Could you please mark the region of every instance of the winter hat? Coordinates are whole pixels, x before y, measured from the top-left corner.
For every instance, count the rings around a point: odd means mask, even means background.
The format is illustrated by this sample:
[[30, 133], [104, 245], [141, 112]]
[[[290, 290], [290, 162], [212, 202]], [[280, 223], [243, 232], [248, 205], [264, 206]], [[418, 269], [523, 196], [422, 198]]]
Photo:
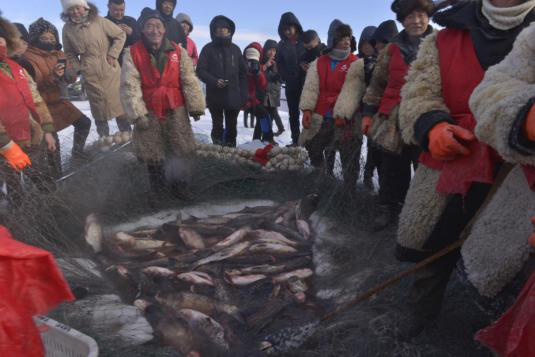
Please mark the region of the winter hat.
[[419, 10], [426, 12], [430, 16], [434, 13], [434, 4], [432, 0], [394, 0], [391, 6], [392, 12], [396, 13], [396, 17], [398, 21], [402, 23], [406, 17], [414, 11]]
[[220, 28], [224, 28], [231, 29], [231, 25], [229, 21], [222, 17], [218, 17], [220, 18], [214, 19], [213, 24], [214, 29]]
[[29, 26], [29, 42], [33, 45], [39, 41], [39, 37], [44, 33], [48, 32], [54, 34], [57, 43], [59, 44], [59, 36], [57, 28], [51, 23], [41, 17]]
[[14, 23], [12, 24], [16, 27], [20, 34], [20, 37], [27, 43], [31, 42], [30, 41], [29, 33], [24, 25], [20, 23]]
[[304, 32], [303, 37], [302, 36], [303, 43], [308, 44], [314, 40], [316, 38], [320, 38], [315, 30], [306, 30], [308, 31]]
[[333, 49], [342, 38], [347, 37], [352, 37], [353, 33], [351, 28], [349, 25], [342, 23], [339, 19], [334, 19], [329, 28], [328, 37], [328, 41], [327, 45], [329, 49]]
[[392, 40], [399, 32], [395, 21], [391, 20], [387, 20], [380, 24], [373, 36], [372, 41], [379, 42], [390, 43]]
[[177, 22], [181, 24], [184, 22], [186, 22], [190, 27], [190, 32], [193, 32], [194, 27], [191, 18], [188, 14], [183, 13], [179, 13], [176, 17]]
[[156, 19], [160, 20], [166, 27], [166, 22], [163, 17], [161, 13], [157, 10], [152, 9], [147, 7], [145, 7], [142, 11], [140, 16], [138, 20], [136, 21], [142, 30], [144, 26], [147, 21], [151, 19]]
[[259, 51], [255, 48], [251, 47], [245, 50], [245, 58], [248, 60], [253, 60], [260, 61], [260, 57], [261, 55]]
[[63, 12], [67, 12], [68, 10], [69, 9], [74, 6], [82, 6], [88, 9], [89, 9], [89, 6], [87, 1], [85, 0], [61, 0], [61, 3], [63, 8]]

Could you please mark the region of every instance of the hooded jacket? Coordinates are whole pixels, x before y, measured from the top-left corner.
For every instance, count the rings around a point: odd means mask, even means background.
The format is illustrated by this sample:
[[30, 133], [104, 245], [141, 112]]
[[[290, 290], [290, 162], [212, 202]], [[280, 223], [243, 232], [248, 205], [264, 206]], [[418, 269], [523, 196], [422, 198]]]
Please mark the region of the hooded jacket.
[[141, 35], [139, 27], [137, 21], [133, 18], [128, 16], [124, 16], [120, 21], [114, 18], [108, 13], [105, 18], [109, 20], [117, 25], [124, 24], [132, 29], [132, 33], [127, 36], [124, 47], [123, 49], [132, 45], [139, 40]]
[[[286, 84], [287, 89], [301, 91], [303, 84], [300, 75], [300, 69], [301, 69], [299, 61], [305, 52], [302, 40], [303, 29], [297, 17], [292, 12], [288, 12], [282, 15], [278, 28], [278, 30], [281, 40], [279, 43], [276, 60], [279, 72], [283, 80]], [[284, 27], [293, 25], [297, 27], [297, 39], [295, 43], [285, 37], [284, 33]]]
[[[246, 108], [255, 108], [259, 105], [264, 103], [266, 92], [268, 82], [263, 69], [261, 65], [258, 73], [253, 73], [248, 70], [247, 78], [248, 80], [248, 99], [246, 104]], [[247, 46], [244, 50], [244, 57], [247, 62], [247, 60], [245, 55], [248, 48], [252, 48], [256, 49], [260, 54], [260, 63], [264, 62], [263, 61], [263, 49], [261, 45], [257, 42], [253, 42]]]
[[[266, 97], [264, 103], [265, 107], [279, 107], [280, 105], [281, 90], [282, 80], [276, 65], [266, 68], [265, 69], [265, 74], [268, 81], [268, 84], [266, 92]], [[267, 40], [263, 47], [263, 59], [264, 65], [267, 60], [268, 55], [267, 54], [269, 50], [275, 48], [276, 50], [278, 43], [274, 40]]]
[[373, 36], [372, 40], [375, 42], [379, 42], [390, 43], [392, 40], [399, 32], [395, 21], [391, 20], [387, 20], [380, 24], [376, 30]]
[[[206, 85], [207, 108], [216, 109], [240, 110], [246, 102], [248, 96], [247, 83], [247, 67], [240, 48], [236, 45], [232, 43], [218, 43], [215, 33], [218, 22], [225, 21], [230, 25], [231, 39], [235, 32], [235, 25], [233, 21], [224, 16], [217, 16], [210, 22], [210, 30], [212, 41], [204, 46], [200, 54], [197, 69], [197, 75]], [[223, 88], [217, 88], [217, 82], [219, 79], [228, 80], [227, 86]]]
[[187, 43], [186, 36], [182, 27], [178, 21], [173, 17], [173, 14], [169, 15], [164, 14], [162, 10], [162, 5], [164, 1], [170, 1], [174, 4], [173, 13], [175, 9], [177, 2], [176, 0], [156, 0], [156, 8], [164, 19], [166, 27], [166, 35], [168, 39], [177, 44], [182, 46], [182, 48], [187, 48]]
[[366, 26], [361, 33], [359, 40], [358, 47], [358, 53], [360, 58], [365, 57], [362, 50], [362, 46], [363, 46], [365, 42], [371, 43], [373, 40], [374, 35], [377, 29], [377, 27], [373, 26]]

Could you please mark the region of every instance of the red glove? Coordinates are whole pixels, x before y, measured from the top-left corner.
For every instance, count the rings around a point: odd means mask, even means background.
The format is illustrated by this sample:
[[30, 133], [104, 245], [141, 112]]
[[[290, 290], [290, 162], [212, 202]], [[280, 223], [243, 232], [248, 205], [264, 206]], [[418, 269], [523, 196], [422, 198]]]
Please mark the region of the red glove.
[[456, 159], [460, 155], [469, 155], [470, 151], [464, 145], [459, 142], [459, 138], [462, 141], [472, 141], [476, 139], [473, 133], [459, 126], [443, 122], [433, 127], [429, 133], [429, 150], [433, 158], [438, 160], [445, 161]]
[[0, 155], [2, 155], [13, 169], [17, 171], [21, 171], [28, 166], [31, 166], [31, 160], [23, 150], [15, 142], [11, 141], [10, 143], [0, 150]]
[[342, 118], [336, 118], [335, 121], [335, 126], [339, 128], [344, 128], [346, 125], [346, 120]]
[[305, 129], [309, 129], [311, 125], [312, 121], [312, 112], [307, 110], [303, 112], [303, 117], [302, 122], [303, 126]]
[[535, 141], [535, 106], [534, 104], [531, 108], [524, 125], [524, 131], [527, 137], [530, 141]]
[[[534, 248], [535, 246], [535, 232], [530, 236], [529, 241], [529, 242]], [[532, 224], [535, 226], [535, 217], [533, 217], [532, 220]], [[535, 229], [535, 227], [533, 228]]]
[[362, 118], [362, 122], [361, 129], [363, 135], [368, 135], [368, 133], [373, 123], [373, 118], [370, 116], [365, 116]]

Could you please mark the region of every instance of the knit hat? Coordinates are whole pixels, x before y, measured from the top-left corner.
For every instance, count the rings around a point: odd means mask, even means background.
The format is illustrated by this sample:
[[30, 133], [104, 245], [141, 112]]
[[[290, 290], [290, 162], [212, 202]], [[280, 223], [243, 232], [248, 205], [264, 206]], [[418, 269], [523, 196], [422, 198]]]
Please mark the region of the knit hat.
[[46, 20], [41, 17], [29, 26], [29, 43], [33, 45], [39, 41], [39, 37], [44, 33], [48, 32], [54, 34], [57, 43], [59, 44], [59, 36], [57, 28], [53, 24]]
[[85, 0], [61, 0], [61, 3], [63, 8], [63, 12], [67, 12], [68, 10], [69, 9], [74, 6], [82, 6], [88, 9], [89, 9], [89, 6], [87, 1]]
[[138, 20], [136, 21], [142, 30], [144, 26], [147, 21], [151, 19], [156, 19], [160, 20], [166, 27], [166, 22], [163, 17], [161, 13], [157, 10], [152, 9], [147, 7], [145, 7], [142, 11], [140, 16]]
[[186, 22], [190, 27], [190, 32], [193, 32], [194, 27], [191, 18], [188, 14], [183, 13], [179, 13], [176, 17], [177, 22], [181, 24], [184, 22]]
[[245, 58], [248, 60], [253, 60], [260, 61], [261, 54], [260, 53], [256, 48], [250, 47], [245, 50]]

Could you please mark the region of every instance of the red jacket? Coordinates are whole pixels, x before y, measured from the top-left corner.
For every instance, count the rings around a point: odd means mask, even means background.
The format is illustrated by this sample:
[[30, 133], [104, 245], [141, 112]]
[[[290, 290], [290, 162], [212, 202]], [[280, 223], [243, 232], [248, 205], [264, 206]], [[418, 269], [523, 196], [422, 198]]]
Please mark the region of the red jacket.
[[352, 63], [358, 59], [357, 55], [350, 54], [347, 59], [339, 62], [333, 71], [331, 67], [331, 59], [328, 55], [324, 55], [319, 58], [317, 62], [317, 68], [320, 80], [320, 84], [318, 100], [316, 105], [315, 112], [323, 116], [330, 112], [332, 113], [339, 95], [342, 89], [349, 69]]
[[[245, 106], [247, 108], [253, 108], [260, 104], [264, 103], [265, 92], [267, 88], [268, 82], [264, 71], [263, 66], [260, 66], [260, 70], [258, 74], [249, 73], [249, 71], [247, 75], [248, 85], [248, 99]], [[260, 60], [259, 64], [262, 63], [263, 51], [262, 46], [258, 43], [254, 42], [245, 48], [244, 52], [250, 48], [254, 48], [258, 50], [260, 54]]]
[[406, 63], [401, 52], [399, 46], [395, 44], [391, 44], [388, 49], [388, 54], [390, 55], [389, 70], [389, 77], [388, 82], [379, 106], [379, 113], [388, 116], [394, 108], [400, 104], [401, 100], [401, 90], [406, 81], [405, 78], [408, 72], [409, 67]]
[[180, 67], [181, 51], [179, 47], [175, 45], [175, 50], [168, 52], [168, 61], [162, 73], [152, 64], [150, 56], [142, 40], [140, 40], [130, 48], [131, 55], [134, 63], [140, 74], [144, 101], [148, 110], [152, 112], [159, 118], [163, 120], [166, 114], [171, 111], [184, 105], [184, 99], [181, 91], [180, 82]]
[[197, 47], [194, 41], [189, 37], [187, 37], [187, 49], [188, 55], [192, 60], [194, 66], [196, 66], [198, 62], [198, 52]]
[[10, 139], [16, 142], [22, 142], [31, 140], [30, 113], [37, 121], [39, 117], [36, 112], [35, 106], [30, 88], [23, 70], [18, 64], [8, 58], [6, 62], [12, 73], [13, 79], [0, 70], [0, 121]]

